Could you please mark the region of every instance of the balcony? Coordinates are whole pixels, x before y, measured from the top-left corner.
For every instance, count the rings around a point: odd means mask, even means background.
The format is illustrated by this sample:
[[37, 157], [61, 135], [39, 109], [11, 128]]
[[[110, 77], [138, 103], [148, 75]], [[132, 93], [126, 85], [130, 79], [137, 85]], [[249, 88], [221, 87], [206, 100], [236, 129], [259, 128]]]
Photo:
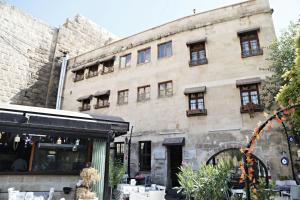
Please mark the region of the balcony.
[[90, 110], [91, 106], [89, 105], [84, 105], [86, 106], [82, 106], [78, 108], [80, 112], [81, 111], [85, 111]]
[[208, 62], [207, 58], [202, 58], [204, 59], [190, 60], [189, 63], [190, 68], [191, 67], [199, 65], [207, 64]]
[[98, 109], [105, 108], [110, 106], [110, 104], [108, 101], [107, 103], [101, 104], [96, 104], [94, 105], [94, 109]]
[[187, 110], [186, 113], [187, 117], [196, 116], [203, 116], [207, 115], [207, 109], [197, 109], [193, 110]]
[[263, 50], [260, 48], [257, 49], [245, 50], [242, 51], [242, 58], [250, 57], [253, 56], [263, 55]]

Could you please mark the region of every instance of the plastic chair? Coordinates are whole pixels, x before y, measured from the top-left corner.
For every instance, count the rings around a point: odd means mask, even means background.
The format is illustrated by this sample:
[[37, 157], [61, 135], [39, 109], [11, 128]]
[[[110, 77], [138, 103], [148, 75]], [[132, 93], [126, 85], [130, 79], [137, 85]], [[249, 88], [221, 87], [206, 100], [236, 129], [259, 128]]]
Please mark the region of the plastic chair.
[[51, 188], [49, 194], [48, 200], [52, 200], [54, 195], [54, 188]]

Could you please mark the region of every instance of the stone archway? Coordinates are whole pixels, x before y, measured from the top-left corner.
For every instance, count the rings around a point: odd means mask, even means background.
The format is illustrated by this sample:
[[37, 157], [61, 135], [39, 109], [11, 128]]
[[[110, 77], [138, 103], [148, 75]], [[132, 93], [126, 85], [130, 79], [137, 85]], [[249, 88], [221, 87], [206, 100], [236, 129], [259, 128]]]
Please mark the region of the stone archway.
[[[231, 147], [229, 148], [221, 148], [217, 151], [215, 151], [213, 155], [212, 154], [206, 162], [206, 165], [211, 164], [215, 165], [216, 163], [216, 158], [217, 156], [222, 154], [223, 153], [231, 151], [235, 151], [240, 153], [241, 156], [243, 154], [240, 152], [240, 148], [236, 147]], [[251, 154], [253, 158], [263, 170], [263, 177], [265, 177], [265, 180], [267, 185], [269, 184], [269, 180], [268, 178], [269, 174], [268, 173], [268, 169], [264, 162], [259, 158], [256, 155], [252, 154]]]

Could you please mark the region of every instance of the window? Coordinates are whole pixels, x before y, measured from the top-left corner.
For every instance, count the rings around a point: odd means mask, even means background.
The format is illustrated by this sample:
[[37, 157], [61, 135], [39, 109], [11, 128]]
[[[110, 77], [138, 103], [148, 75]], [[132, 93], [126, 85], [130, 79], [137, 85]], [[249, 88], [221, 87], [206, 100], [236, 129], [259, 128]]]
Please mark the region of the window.
[[190, 49], [190, 66], [194, 66], [198, 65], [207, 64], [208, 62], [206, 56], [205, 42], [200, 42], [198, 43], [191, 44], [189, 45]]
[[151, 141], [141, 141], [143, 142], [139, 142], [139, 166], [141, 171], [150, 171], [151, 169]]
[[256, 31], [252, 31], [244, 33], [239, 34], [240, 40], [241, 49], [241, 53], [243, 58], [246, 57], [254, 56], [258, 55], [262, 55], [263, 53], [262, 49], [260, 48], [259, 41], [258, 37], [257, 30]]
[[96, 105], [94, 105], [95, 110], [96, 109], [108, 107], [110, 106], [109, 99], [109, 94], [104, 94], [106, 95], [102, 95], [95, 97], [97, 98], [97, 102]]
[[258, 84], [253, 84], [249, 85], [241, 85], [240, 87], [241, 105], [241, 112], [246, 112], [250, 110], [248, 109], [252, 109], [255, 111], [262, 111], [262, 108], [260, 104], [259, 92], [258, 88]]
[[[40, 141], [37, 149], [35, 155], [33, 167], [33, 171], [40, 171], [53, 172], [57, 171], [72, 172], [78, 172], [84, 168], [87, 160], [87, 140], [83, 139], [73, 138], [47, 137]], [[59, 139], [61, 143], [57, 142]]]
[[158, 45], [158, 58], [160, 58], [172, 56], [172, 42], [170, 42], [172, 41], [161, 44]]
[[202, 115], [206, 115], [207, 113], [206, 108], [205, 110], [204, 99], [204, 93], [202, 92], [198, 92], [200, 93], [193, 93], [189, 94], [189, 110], [187, 112], [187, 116]]
[[121, 56], [120, 59], [120, 68], [123, 69], [129, 67], [131, 64], [131, 54], [126, 54], [128, 55]]
[[145, 86], [139, 87], [138, 88], [137, 101], [145, 101], [150, 99], [150, 85]]
[[88, 73], [86, 77], [87, 78], [89, 78], [94, 77], [98, 75], [98, 64], [96, 64], [94, 65], [89, 67], [88, 69]]
[[103, 66], [101, 73], [102, 75], [105, 74], [113, 72], [114, 70], [113, 65], [114, 67], [114, 58], [112, 59], [110, 59], [102, 62], [102, 66]]
[[77, 70], [75, 73], [74, 83], [75, 82], [80, 81], [84, 79], [84, 71], [86, 70], [82, 69], [81, 70]]
[[159, 93], [159, 97], [163, 97], [172, 96], [173, 94], [173, 86], [172, 81], [166, 81], [168, 82], [163, 82], [158, 84]]
[[128, 102], [128, 94], [129, 90], [128, 89], [126, 90], [118, 91], [118, 104], [120, 105], [129, 103]]
[[124, 142], [115, 142], [115, 160], [116, 160], [122, 163], [124, 162]]
[[90, 101], [92, 100], [88, 99], [85, 99], [81, 101], [82, 105], [83, 106], [79, 107], [79, 111], [85, 111], [90, 110]]
[[151, 49], [150, 48], [146, 48], [148, 49], [140, 50], [138, 52], [138, 64], [141, 64], [150, 62], [151, 53]]
[[72, 173], [78, 174], [85, 166], [86, 162], [89, 162], [87, 155], [87, 149], [88, 143], [87, 139], [83, 139], [68, 137], [63, 137], [47, 135], [24, 134], [19, 134], [8, 132], [1, 132], [0, 147], [0, 172], [16, 172], [20, 173], [24, 172], [28, 173], [52, 173], [56, 174], [57, 172]]

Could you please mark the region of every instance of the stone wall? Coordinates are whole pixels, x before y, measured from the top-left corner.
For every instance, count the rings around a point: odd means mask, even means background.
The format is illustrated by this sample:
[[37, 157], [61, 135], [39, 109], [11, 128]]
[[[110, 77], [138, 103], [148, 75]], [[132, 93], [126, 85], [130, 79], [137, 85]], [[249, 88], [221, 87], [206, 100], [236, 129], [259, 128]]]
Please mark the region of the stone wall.
[[[79, 56], [69, 61], [64, 93], [63, 109], [77, 111], [80, 104], [77, 99], [83, 96], [95, 94], [97, 91], [110, 90], [109, 107], [95, 110], [96, 98], [91, 99], [91, 109], [87, 112], [96, 114], [119, 115], [134, 126], [131, 153], [131, 177], [139, 171], [139, 157], [138, 142], [143, 141], [151, 141], [151, 172], [149, 172], [156, 183], [168, 184], [168, 148], [162, 145], [164, 138], [185, 137], [186, 141], [183, 147], [183, 160], [192, 164], [196, 168], [220, 150], [227, 148], [240, 147], [245, 145], [257, 123], [264, 120], [263, 112], [256, 112], [254, 118], [250, 118], [248, 114], [240, 112], [241, 102], [240, 91], [236, 84], [236, 80], [257, 77], [263, 79], [271, 73], [259, 69], [268, 65], [268, 45], [276, 38], [272, 20], [272, 11], [267, 0], [252, 0], [182, 18], [120, 40], [88, 53]], [[283, 136], [280, 129], [273, 129], [273, 131], [263, 136], [254, 154], [266, 163], [271, 169], [272, 176], [285, 175], [290, 175], [290, 168], [281, 166], [280, 161], [282, 149], [286, 149], [286, 143], [282, 140]], [[107, 58], [115, 55], [114, 69], [112, 73], [101, 75], [75, 82], [73, 80], [74, 75], [72, 69]], [[241, 57], [240, 39], [237, 32], [259, 27], [258, 35], [260, 46], [263, 50], [263, 55], [245, 58]], [[206, 92], [204, 96], [205, 107], [207, 111], [207, 116], [199, 116], [187, 117], [186, 112], [188, 108], [188, 97], [184, 95], [185, 88], [206, 86]], [[200, 40], [206, 38], [205, 48], [208, 64], [189, 67], [190, 53], [186, 42]], [[158, 83], [173, 80], [173, 96], [166, 98], [159, 98], [158, 93]], [[158, 58], [158, 45], [172, 40], [172, 56], [162, 58]], [[150, 100], [141, 102], [137, 101], [137, 87], [150, 85]], [[137, 64], [138, 50], [151, 47], [151, 55], [150, 62], [143, 64]], [[117, 95], [119, 90], [129, 89], [128, 104], [118, 105]], [[120, 57], [131, 52], [131, 60], [130, 67], [123, 69], [119, 67]], [[164, 154], [164, 158], [157, 159], [155, 151]], [[124, 142], [125, 137], [117, 137], [115, 142]], [[87, 68], [84, 73], [89, 73]]]
[[62, 51], [69, 52], [71, 57], [78, 55], [104, 45], [116, 39], [116, 37], [87, 19], [79, 15], [67, 20], [60, 28], [52, 27], [38, 19], [31, 16], [10, 5], [0, 2], [0, 86], [0, 102], [45, 107], [55, 107], [57, 88], [60, 70], [60, 61], [59, 59], [62, 55]]

